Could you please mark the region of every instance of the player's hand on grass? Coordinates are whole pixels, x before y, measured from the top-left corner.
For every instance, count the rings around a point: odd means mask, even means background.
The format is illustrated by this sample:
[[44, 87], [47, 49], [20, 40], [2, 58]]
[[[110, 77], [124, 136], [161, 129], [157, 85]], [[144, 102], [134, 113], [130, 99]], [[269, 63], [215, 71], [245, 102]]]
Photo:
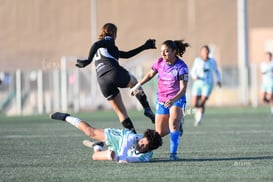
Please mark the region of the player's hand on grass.
[[87, 60], [83, 60], [77, 59], [77, 62], [75, 66], [81, 68], [83, 68], [89, 64], [89, 61]]
[[144, 49], [156, 49], [156, 40], [154, 39], [148, 39], [144, 44], [144, 46], [143, 44]]

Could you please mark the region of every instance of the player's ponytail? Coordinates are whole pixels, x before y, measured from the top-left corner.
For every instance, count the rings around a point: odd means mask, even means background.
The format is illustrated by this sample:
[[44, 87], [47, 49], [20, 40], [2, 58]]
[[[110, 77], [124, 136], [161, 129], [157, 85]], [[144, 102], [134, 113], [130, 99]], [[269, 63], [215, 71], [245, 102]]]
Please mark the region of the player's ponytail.
[[177, 52], [177, 54], [176, 55], [180, 57], [182, 57], [185, 52], [187, 47], [191, 47], [189, 46], [191, 45], [183, 40], [167, 40], [163, 42], [162, 45], [165, 45], [173, 50], [176, 50]]
[[183, 41], [185, 40], [175, 40], [174, 43], [176, 44], [177, 48], [177, 52], [178, 56], [182, 57], [185, 52], [187, 47], [190, 47], [190, 44], [186, 42]]
[[99, 33], [98, 39], [102, 39], [106, 36], [112, 36], [110, 37], [116, 36], [117, 30], [117, 28], [115, 24], [111, 23], [106, 23], [102, 28], [100, 34]]

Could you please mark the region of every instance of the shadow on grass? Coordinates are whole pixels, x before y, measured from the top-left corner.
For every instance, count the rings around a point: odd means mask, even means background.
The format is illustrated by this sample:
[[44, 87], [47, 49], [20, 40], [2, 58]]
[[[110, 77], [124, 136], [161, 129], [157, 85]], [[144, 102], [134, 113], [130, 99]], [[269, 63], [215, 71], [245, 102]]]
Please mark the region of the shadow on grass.
[[149, 162], [155, 163], [156, 162], [200, 162], [217, 161], [232, 161], [249, 160], [273, 160], [273, 156], [256, 156], [254, 157], [240, 157], [218, 158], [190, 158], [188, 159], [182, 158], [176, 161], [171, 161], [167, 159], [157, 158], [153, 158], [153, 160]]

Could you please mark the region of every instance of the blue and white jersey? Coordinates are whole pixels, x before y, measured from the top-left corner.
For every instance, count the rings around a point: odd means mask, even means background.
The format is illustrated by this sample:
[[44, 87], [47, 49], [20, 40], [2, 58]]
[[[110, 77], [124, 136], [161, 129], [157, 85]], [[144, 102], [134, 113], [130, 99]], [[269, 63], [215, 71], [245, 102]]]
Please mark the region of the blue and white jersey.
[[214, 82], [214, 75], [213, 75], [215, 72], [217, 82], [221, 82], [221, 78], [220, 73], [218, 69], [216, 61], [212, 58], [210, 58], [206, 61], [204, 61], [201, 57], [197, 57], [194, 61], [193, 67], [192, 67], [191, 71], [191, 75], [194, 80], [198, 79], [208, 84], [213, 84]]
[[273, 61], [267, 62], [268, 61], [263, 61], [260, 66], [260, 67], [262, 74], [262, 83], [265, 84], [271, 84], [273, 81]]
[[140, 153], [136, 150], [136, 146], [138, 142], [143, 136], [142, 134], [136, 134], [131, 131], [127, 129], [122, 129], [106, 128], [105, 131], [106, 140], [105, 142], [108, 147], [109, 150], [113, 150], [115, 153], [115, 160], [119, 161], [120, 160], [126, 161], [129, 162], [146, 162], [150, 161], [153, 155], [153, 152], [141, 153]]

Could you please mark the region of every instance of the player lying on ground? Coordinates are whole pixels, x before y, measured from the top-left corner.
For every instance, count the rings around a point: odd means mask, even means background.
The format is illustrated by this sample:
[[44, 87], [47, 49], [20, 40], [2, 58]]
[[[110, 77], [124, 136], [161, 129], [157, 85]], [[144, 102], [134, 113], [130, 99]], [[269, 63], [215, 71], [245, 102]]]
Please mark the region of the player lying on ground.
[[[153, 155], [152, 150], [156, 149], [162, 145], [162, 138], [155, 130], [147, 129], [142, 136], [142, 134], [134, 134], [131, 130], [125, 129], [115, 129], [111, 128], [101, 129], [95, 128], [90, 125], [86, 122], [76, 117], [70, 116], [70, 114], [57, 112], [50, 115], [51, 120], [52, 119], [64, 121], [71, 124], [81, 130], [84, 134], [93, 139], [100, 141], [101, 142], [84, 142], [84, 144], [90, 147], [94, 148], [93, 160], [114, 160], [120, 163], [135, 162], [149, 162]], [[108, 146], [108, 150], [102, 150], [103, 145], [102, 141]]]

